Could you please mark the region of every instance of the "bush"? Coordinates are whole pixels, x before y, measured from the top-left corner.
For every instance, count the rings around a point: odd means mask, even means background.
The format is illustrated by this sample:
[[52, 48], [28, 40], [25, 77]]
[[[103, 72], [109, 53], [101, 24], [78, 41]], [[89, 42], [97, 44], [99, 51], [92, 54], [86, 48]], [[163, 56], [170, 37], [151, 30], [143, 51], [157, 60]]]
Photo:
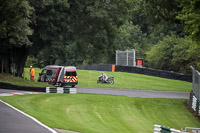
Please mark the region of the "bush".
[[184, 38], [179, 38], [175, 36], [167, 36], [161, 41], [157, 44], [152, 47], [146, 54], [146, 59], [148, 62], [148, 66], [156, 69], [160, 69], [164, 70], [173, 71], [184, 73], [190, 73], [191, 75], [191, 71], [189, 66], [192, 65], [197, 68], [199, 68], [200, 66], [200, 61], [199, 63], [200, 58], [199, 54], [196, 54], [200, 52], [200, 47], [195, 43], [188, 37]]

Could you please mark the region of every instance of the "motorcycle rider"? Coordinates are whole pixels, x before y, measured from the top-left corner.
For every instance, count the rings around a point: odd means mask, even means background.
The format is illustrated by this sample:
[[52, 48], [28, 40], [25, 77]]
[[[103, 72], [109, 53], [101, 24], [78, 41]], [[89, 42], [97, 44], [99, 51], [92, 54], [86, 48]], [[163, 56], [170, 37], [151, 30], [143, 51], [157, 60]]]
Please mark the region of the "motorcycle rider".
[[103, 83], [107, 82], [108, 77], [103, 71], [101, 76], [102, 76]]

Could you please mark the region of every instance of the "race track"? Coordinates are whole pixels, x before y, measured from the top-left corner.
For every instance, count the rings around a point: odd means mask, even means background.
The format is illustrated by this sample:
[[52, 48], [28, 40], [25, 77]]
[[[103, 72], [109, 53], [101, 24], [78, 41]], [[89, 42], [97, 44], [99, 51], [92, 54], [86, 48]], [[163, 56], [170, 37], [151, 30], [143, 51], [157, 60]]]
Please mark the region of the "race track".
[[[43, 126], [40, 125], [36, 122], [30, 118], [23, 114], [17, 111], [11, 107], [0, 101], [0, 133], [9, 133], [13, 132], [18, 133], [50, 133], [55, 132], [49, 130]], [[141, 90], [121, 89], [101, 88], [93, 88], [81, 87], [77, 87], [77, 89], [78, 93], [82, 93], [99, 94], [111, 95], [122, 96], [137, 97], [156, 98], [167, 98], [184, 99], [188, 99], [189, 97], [189, 93], [187, 92], [175, 92], [161, 91]], [[6, 94], [13, 93], [26, 93], [27, 91], [12, 90], [4, 89], [0, 89], [0, 96], [6, 96]]]
[[79, 93], [87, 93], [98, 94], [115, 95], [121, 96], [138, 97], [155, 98], [169, 98], [184, 99], [188, 99], [189, 97], [189, 93], [187, 92], [176, 92], [164, 91], [160, 91], [144, 90], [138, 90], [124, 89], [120, 89], [104, 88], [93, 88], [81, 87], [77, 87], [78, 94]]

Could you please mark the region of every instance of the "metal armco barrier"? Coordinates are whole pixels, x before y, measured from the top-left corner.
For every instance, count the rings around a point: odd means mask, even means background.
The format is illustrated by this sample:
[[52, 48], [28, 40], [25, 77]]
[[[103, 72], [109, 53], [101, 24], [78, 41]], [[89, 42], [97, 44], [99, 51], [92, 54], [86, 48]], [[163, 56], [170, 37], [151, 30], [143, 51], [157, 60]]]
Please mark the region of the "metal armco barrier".
[[171, 79], [186, 81], [191, 82], [192, 80], [192, 75], [186, 75], [181, 73], [171, 72], [172, 71], [159, 70], [151, 68], [139, 67], [123, 66], [116, 66], [116, 67], [115, 71], [118, 72], [123, 72], [134, 73], [147, 75], [152, 76], [164, 78]]
[[154, 132], [152, 133], [183, 133], [179, 130], [173, 129], [174, 128], [169, 128], [164, 126], [158, 125], [154, 125]]
[[46, 87], [46, 93], [63, 93], [76, 94], [77, 93], [77, 89], [75, 88], [59, 87]]
[[[184, 131], [181, 133], [200, 133], [200, 128], [189, 127], [185, 127]], [[191, 130], [190, 131], [192, 130], [192, 132], [187, 132], [187, 130]]]
[[104, 71], [112, 71], [112, 65], [114, 64], [94, 64], [92, 65], [86, 65], [80, 66], [76, 66], [77, 69], [84, 70], [91, 70]]
[[35, 87], [21, 86], [11, 84], [7, 83], [0, 82], [0, 88], [5, 89], [17, 90], [28, 91], [43, 92], [47, 91], [46, 90], [46, 87]]
[[4, 83], [0, 82], [0, 88], [5, 89], [20, 90], [24, 91], [39, 92], [54, 93], [64, 93], [75, 94], [77, 93], [77, 89], [76, 88], [62, 87], [33, 87], [21, 86], [13, 85], [8, 83]]

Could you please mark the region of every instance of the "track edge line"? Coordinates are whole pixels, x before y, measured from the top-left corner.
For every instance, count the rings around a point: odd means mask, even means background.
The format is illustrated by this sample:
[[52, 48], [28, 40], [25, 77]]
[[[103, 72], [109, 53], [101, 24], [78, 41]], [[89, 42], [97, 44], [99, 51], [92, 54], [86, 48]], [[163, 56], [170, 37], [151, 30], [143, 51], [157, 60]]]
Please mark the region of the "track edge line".
[[24, 112], [23, 112], [20, 110], [5, 102], [1, 100], [0, 101], [1, 102], [5, 104], [15, 110], [26, 116], [31, 119], [37, 123], [41, 126], [47, 129], [53, 133], [59, 133], [57, 132], [51, 128], [41, 122], [35, 118], [29, 115]]

